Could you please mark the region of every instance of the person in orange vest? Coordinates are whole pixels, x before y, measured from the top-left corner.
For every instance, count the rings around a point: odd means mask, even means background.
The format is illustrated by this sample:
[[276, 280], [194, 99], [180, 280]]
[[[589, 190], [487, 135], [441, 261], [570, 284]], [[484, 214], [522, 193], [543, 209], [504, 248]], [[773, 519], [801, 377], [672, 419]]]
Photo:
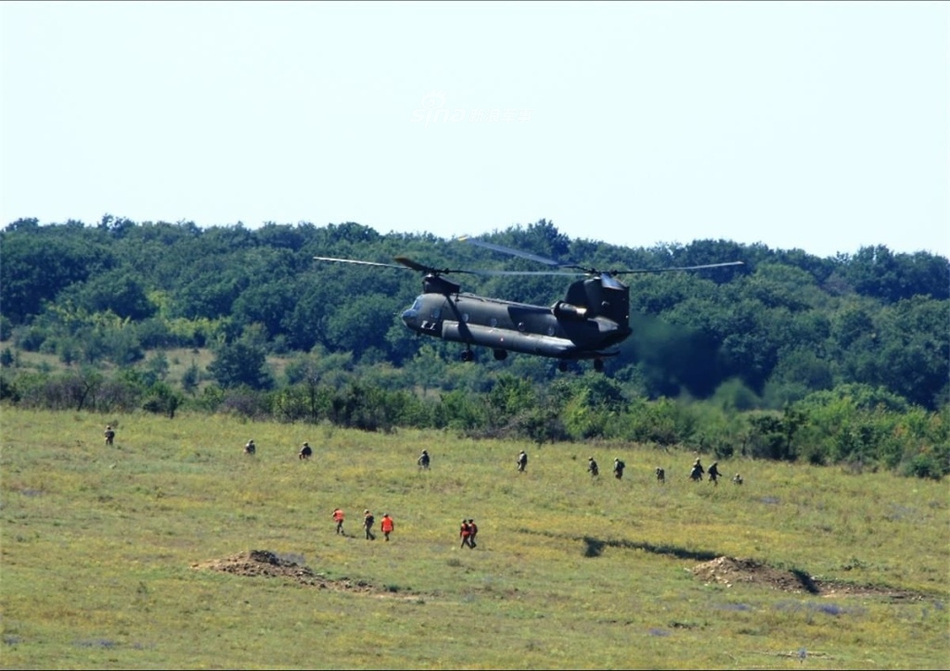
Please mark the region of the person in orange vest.
[[336, 523], [336, 534], [346, 535], [343, 529], [344, 517], [344, 512], [339, 508], [337, 508], [333, 511], [332, 516], [333, 519]]
[[461, 541], [460, 548], [466, 546], [472, 547], [471, 542], [471, 528], [468, 521], [466, 519], [462, 519], [461, 525], [460, 532]]
[[389, 535], [394, 529], [394, 523], [392, 519], [388, 514], [389, 513], [384, 513], [383, 517], [381, 521], [381, 530], [383, 534], [386, 541], [390, 540]]

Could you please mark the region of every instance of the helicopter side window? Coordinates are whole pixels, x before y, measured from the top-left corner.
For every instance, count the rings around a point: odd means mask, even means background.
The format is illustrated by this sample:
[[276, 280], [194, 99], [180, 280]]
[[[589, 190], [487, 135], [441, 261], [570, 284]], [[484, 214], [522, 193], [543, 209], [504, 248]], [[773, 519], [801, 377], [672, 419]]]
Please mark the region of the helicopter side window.
[[432, 319], [437, 320], [440, 318], [441, 312], [441, 308], [437, 307], [432, 310], [432, 311], [430, 315]]

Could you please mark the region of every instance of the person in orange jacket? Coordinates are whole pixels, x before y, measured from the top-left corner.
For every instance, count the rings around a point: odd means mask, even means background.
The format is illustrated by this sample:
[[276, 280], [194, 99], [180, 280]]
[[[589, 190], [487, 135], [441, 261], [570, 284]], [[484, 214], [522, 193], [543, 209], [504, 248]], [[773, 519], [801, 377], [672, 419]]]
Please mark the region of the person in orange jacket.
[[333, 511], [332, 516], [333, 519], [336, 523], [336, 534], [346, 535], [343, 529], [344, 517], [345, 519], [344, 513], [341, 508], [337, 508]]
[[462, 519], [461, 524], [460, 530], [460, 534], [461, 541], [460, 548], [466, 546], [472, 548], [471, 541], [471, 528], [467, 519]]
[[390, 540], [389, 535], [394, 529], [394, 523], [392, 519], [388, 514], [389, 513], [384, 513], [383, 517], [381, 521], [381, 530], [383, 534], [386, 541]]

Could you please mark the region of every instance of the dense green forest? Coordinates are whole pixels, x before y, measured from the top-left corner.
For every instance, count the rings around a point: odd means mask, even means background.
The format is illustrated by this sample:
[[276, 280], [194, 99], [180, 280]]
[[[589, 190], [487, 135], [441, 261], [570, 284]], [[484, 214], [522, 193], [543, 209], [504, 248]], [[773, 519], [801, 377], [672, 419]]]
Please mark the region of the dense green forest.
[[[632, 335], [598, 375], [581, 363], [561, 374], [552, 360], [518, 354], [497, 362], [484, 350], [473, 364], [459, 362], [460, 345], [414, 335], [397, 318], [421, 290], [420, 276], [414, 272], [315, 262], [313, 256], [347, 257], [389, 263], [399, 254], [436, 267], [538, 270], [531, 261], [428, 235], [382, 234], [358, 223], [199, 227], [192, 222], [142, 223], [106, 216], [96, 226], [74, 221], [52, 225], [22, 218], [0, 231], [0, 393], [5, 402], [27, 406], [121, 412], [138, 408], [172, 415], [185, 409], [390, 430], [402, 426], [441, 428], [477, 435], [511, 435], [537, 441], [608, 439], [655, 443], [714, 453], [897, 469], [909, 474], [938, 477], [950, 472], [950, 261], [930, 253], [896, 254], [881, 245], [830, 258], [710, 238], [683, 245], [630, 249], [592, 240], [571, 240], [546, 220], [485, 235], [487, 241], [590, 267], [658, 268], [743, 260], [744, 266], [699, 272], [635, 275], [630, 281]], [[463, 291], [547, 306], [562, 298], [567, 285], [557, 277], [464, 276]], [[168, 350], [212, 351], [209, 365], [191, 364], [177, 379], [169, 375]], [[55, 355], [58, 366], [29, 364], [25, 353]]]

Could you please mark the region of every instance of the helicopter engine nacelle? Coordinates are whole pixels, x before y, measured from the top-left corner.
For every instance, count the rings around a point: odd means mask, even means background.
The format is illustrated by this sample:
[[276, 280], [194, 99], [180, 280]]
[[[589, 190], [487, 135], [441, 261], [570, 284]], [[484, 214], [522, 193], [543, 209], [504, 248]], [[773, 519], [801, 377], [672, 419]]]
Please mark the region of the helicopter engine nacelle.
[[459, 293], [460, 289], [460, 285], [449, 281], [442, 277], [433, 273], [429, 273], [423, 279], [423, 293], [438, 293], [446, 296]]
[[563, 301], [559, 301], [553, 305], [553, 314], [558, 320], [575, 321], [584, 321], [587, 317], [587, 308], [577, 306]]

